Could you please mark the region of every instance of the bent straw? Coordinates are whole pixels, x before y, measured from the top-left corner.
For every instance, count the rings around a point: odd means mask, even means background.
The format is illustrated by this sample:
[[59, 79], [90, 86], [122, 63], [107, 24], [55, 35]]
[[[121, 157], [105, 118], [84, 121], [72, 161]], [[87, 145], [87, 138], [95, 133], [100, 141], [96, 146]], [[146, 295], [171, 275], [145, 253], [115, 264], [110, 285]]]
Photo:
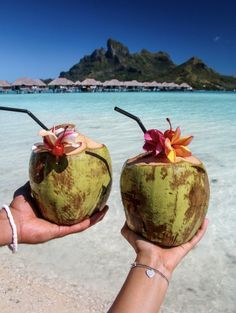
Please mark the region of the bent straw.
[[118, 107], [115, 107], [114, 110], [135, 120], [139, 125], [143, 132], [144, 133], [148, 132], [147, 131], [145, 127], [141, 121], [140, 118], [122, 109]]
[[31, 111], [24, 109], [14, 108], [10, 107], [6, 107], [0, 106], [0, 110], [9, 111], [24, 113], [28, 114], [31, 118], [43, 128], [46, 130], [49, 130]]

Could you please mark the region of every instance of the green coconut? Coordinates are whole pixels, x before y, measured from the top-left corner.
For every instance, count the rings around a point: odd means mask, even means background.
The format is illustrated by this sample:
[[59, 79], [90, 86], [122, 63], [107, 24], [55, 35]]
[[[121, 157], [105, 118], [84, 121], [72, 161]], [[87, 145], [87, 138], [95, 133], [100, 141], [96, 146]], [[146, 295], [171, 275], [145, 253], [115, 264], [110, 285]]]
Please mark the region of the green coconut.
[[30, 158], [29, 171], [30, 184], [33, 196], [44, 218], [57, 224], [62, 225], [71, 225], [79, 222], [99, 211], [104, 207], [110, 193], [112, 181], [111, 166], [111, 161], [108, 149], [105, 145], [96, 143], [84, 136], [80, 135], [78, 140], [82, 142], [82, 146], [68, 155], [57, 157], [49, 152], [41, 152], [33, 151]]
[[168, 247], [180, 245], [188, 241], [194, 236], [201, 225], [206, 215], [209, 201], [209, 183], [207, 173], [205, 168], [201, 161], [193, 157], [189, 157], [185, 159], [177, 158], [177, 163], [171, 163], [165, 159], [159, 160], [146, 154], [142, 154], [129, 160], [124, 164], [120, 181], [122, 201], [124, 206], [128, 227], [135, 232], [141, 235], [147, 239], [159, 245]]

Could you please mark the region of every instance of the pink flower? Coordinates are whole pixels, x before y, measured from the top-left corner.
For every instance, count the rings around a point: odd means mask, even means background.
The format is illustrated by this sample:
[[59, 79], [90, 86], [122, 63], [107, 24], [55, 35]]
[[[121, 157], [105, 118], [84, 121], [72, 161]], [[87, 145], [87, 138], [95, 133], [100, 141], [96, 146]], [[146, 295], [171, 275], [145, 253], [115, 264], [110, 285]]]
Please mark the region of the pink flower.
[[171, 123], [168, 117], [167, 120], [171, 128], [163, 133], [158, 130], [154, 129], [148, 130], [144, 135], [145, 145], [144, 143], [143, 149], [148, 152], [152, 152], [156, 156], [160, 154], [164, 155], [168, 158], [170, 162], [176, 162], [176, 157], [180, 157], [184, 158], [192, 155], [191, 151], [186, 147], [192, 140], [194, 136], [181, 137], [181, 132], [178, 126], [174, 132]]
[[150, 151], [154, 153], [156, 156], [162, 152], [164, 151], [165, 143], [165, 139], [164, 135], [161, 131], [154, 129], [150, 129], [152, 130], [148, 130], [144, 135], [145, 143], [143, 147], [144, 150], [148, 152]]

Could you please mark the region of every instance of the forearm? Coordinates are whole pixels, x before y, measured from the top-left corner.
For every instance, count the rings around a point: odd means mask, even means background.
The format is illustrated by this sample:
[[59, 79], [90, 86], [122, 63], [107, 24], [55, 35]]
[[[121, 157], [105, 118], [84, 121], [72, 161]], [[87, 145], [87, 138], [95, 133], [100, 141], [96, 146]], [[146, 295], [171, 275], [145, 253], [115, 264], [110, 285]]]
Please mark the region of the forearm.
[[[160, 274], [156, 273], [153, 277], [149, 278], [146, 273], [146, 268], [134, 267], [136, 268], [131, 269], [124, 284], [111, 308], [110, 307], [109, 313], [119, 313], [123, 312], [128, 313], [157, 313], [163, 301], [168, 288], [168, 283]], [[136, 262], [143, 264], [148, 265], [159, 270], [170, 280], [171, 274], [164, 266], [157, 261], [153, 262], [144, 258], [137, 257]]]

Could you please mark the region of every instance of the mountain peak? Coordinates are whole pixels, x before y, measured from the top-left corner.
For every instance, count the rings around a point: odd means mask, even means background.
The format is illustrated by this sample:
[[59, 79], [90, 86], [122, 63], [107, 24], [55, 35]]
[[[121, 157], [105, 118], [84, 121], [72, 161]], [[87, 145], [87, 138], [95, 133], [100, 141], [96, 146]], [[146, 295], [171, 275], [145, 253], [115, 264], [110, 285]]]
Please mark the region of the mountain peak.
[[192, 57], [180, 66], [182, 66], [190, 69], [191, 68], [192, 70], [205, 71], [213, 73], [215, 73], [215, 71], [207, 66], [202, 60], [194, 56]]
[[195, 56], [193, 56], [186, 62], [199, 63], [203, 63], [203, 61], [199, 58]]
[[125, 57], [129, 55], [129, 51], [128, 48], [118, 41], [115, 40], [111, 38], [109, 38], [107, 42], [107, 48], [106, 57], [110, 58], [114, 58], [116, 55], [117, 57], [121, 56]]
[[236, 78], [228, 76], [221, 75], [217, 73], [209, 67], [200, 59], [194, 56], [185, 62], [179, 65], [174, 64], [168, 53], [161, 51], [155, 52], [151, 52], [144, 48], [140, 52], [130, 53], [128, 48], [120, 42], [113, 39], [109, 38], [107, 42], [107, 49], [102, 48], [96, 49], [89, 55], [83, 57], [78, 63], [73, 66], [66, 72], [61, 72], [60, 77], [65, 77], [74, 81], [84, 79], [90, 77], [103, 81], [111, 79], [117, 79], [123, 81], [128, 80], [149, 81], [155, 80], [161, 82], [166, 81], [180, 83], [185, 82], [198, 89], [236, 89]]

